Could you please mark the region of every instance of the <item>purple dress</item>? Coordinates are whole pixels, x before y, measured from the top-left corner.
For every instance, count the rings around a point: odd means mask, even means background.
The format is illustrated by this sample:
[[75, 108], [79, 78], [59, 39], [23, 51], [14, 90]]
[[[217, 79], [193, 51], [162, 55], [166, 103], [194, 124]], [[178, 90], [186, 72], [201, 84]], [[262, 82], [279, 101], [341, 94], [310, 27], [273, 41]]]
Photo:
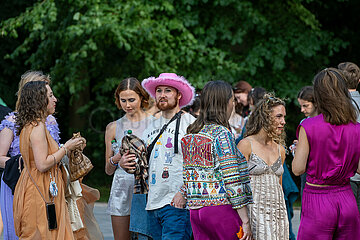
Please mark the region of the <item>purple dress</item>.
[[[8, 185], [4, 183], [2, 177], [1, 178], [0, 201], [1, 212], [4, 226], [3, 233], [4, 240], [8, 240], [18, 239], [15, 233], [14, 227], [13, 208], [13, 197], [11, 189]], [[13, 131], [14, 137], [9, 149], [8, 153], [11, 157], [20, 154], [20, 147], [19, 136], [16, 135], [15, 114], [16, 113], [12, 112], [7, 115], [0, 125], [0, 130], [1, 132], [5, 127]], [[46, 126], [50, 134], [58, 144], [60, 139], [59, 134], [59, 128], [55, 118], [51, 115], [49, 115], [46, 120]]]
[[354, 195], [350, 186], [350, 179], [354, 174], [358, 166], [360, 155], [360, 123], [351, 123], [344, 125], [335, 125], [325, 122], [323, 114], [305, 120], [299, 125], [297, 135], [301, 125], [306, 133], [309, 144], [309, 154], [306, 169], [307, 175], [306, 182], [319, 185], [329, 185], [318, 187], [305, 184], [302, 202], [302, 209], [300, 226], [298, 234], [298, 239], [360, 239], [360, 215], [358, 211]]

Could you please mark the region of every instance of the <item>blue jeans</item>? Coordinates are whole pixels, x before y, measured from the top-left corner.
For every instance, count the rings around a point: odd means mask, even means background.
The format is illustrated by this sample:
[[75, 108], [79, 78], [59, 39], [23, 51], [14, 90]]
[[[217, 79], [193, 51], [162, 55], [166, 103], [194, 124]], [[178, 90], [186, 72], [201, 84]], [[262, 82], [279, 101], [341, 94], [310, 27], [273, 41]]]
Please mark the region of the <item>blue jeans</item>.
[[149, 227], [153, 225], [151, 224], [157, 220], [149, 217], [147, 211], [145, 210], [147, 199], [147, 195], [145, 194], [133, 194], [133, 196], [131, 206], [130, 223], [129, 230], [131, 231], [139, 234], [139, 240], [146, 239], [150, 239], [146, 236], [152, 237], [152, 232], [150, 228]]
[[150, 218], [154, 218], [158, 221], [152, 222], [152, 226], [149, 226], [151, 230], [153, 239], [156, 240], [187, 240], [191, 238], [191, 234], [192, 232], [191, 227], [189, 210], [176, 208], [169, 205], [167, 205], [159, 209], [147, 211]]

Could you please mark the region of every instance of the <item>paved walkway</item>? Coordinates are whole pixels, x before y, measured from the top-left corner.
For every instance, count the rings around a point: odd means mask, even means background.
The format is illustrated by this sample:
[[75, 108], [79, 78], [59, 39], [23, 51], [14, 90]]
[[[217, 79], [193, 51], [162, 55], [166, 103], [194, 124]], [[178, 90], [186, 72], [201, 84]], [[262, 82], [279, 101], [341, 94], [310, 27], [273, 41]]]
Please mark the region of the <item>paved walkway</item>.
[[[100, 228], [104, 236], [104, 240], [113, 240], [113, 236], [110, 217], [106, 212], [107, 203], [96, 203], [94, 209], [94, 213], [97, 220], [100, 226]], [[300, 222], [300, 209], [294, 209], [294, 216], [292, 220], [293, 227], [293, 231], [296, 237], [298, 230], [298, 229]]]
[[[99, 224], [104, 237], [104, 240], [113, 240], [113, 234], [111, 225], [111, 221], [110, 217], [106, 212], [107, 203], [95, 203], [94, 211], [95, 217], [97, 220]], [[296, 235], [297, 233], [300, 221], [300, 210], [298, 209], [294, 209], [294, 216], [292, 220], [294, 234]], [[3, 239], [2, 234], [0, 238], [1, 239]]]
[[94, 212], [95, 217], [99, 224], [104, 237], [104, 240], [112, 240], [114, 239], [113, 234], [110, 215], [109, 216], [107, 212], [106, 214], [107, 203], [95, 203]]

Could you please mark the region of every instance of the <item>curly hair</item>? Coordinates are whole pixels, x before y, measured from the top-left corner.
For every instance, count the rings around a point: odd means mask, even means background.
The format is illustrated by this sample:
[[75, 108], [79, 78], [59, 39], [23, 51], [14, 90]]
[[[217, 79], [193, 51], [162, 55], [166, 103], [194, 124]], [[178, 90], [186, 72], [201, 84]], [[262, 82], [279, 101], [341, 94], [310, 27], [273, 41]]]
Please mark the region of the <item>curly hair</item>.
[[30, 70], [26, 72], [21, 76], [21, 79], [18, 86], [18, 90], [16, 94], [17, 96], [16, 106], [15, 109], [17, 110], [19, 106], [19, 104], [20, 94], [22, 89], [25, 84], [31, 81], [44, 81], [48, 84], [50, 85], [51, 80], [49, 75], [42, 74], [44, 73], [40, 71], [34, 71]]
[[19, 101], [19, 106], [15, 117], [17, 128], [17, 134], [19, 135], [24, 126], [31, 123], [36, 123], [47, 117], [47, 109], [48, 101], [47, 90], [46, 85], [49, 84], [45, 81], [30, 81], [24, 85], [19, 95], [20, 96]]
[[285, 139], [286, 135], [284, 131], [280, 135], [276, 134], [275, 129], [273, 125], [275, 119], [271, 115], [272, 109], [277, 106], [281, 105], [285, 107], [285, 102], [279, 98], [275, 97], [273, 93], [266, 93], [263, 98], [258, 104], [255, 110], [252, 112], [246, 125], [246, 130], [245, 137], [257, 134], [262, 128], [266, 132], [268, 136], [274, 140], [278, 144], [285, 146]]
[[360, 75], [360, 71], [359, 67], [355, 64], [351, 62], [343, 62], [338, 65], [338, 69], [341, 70], [344, 76], [345, 83], [347, 88], [350, 89], [356, 89], [359, 83]]

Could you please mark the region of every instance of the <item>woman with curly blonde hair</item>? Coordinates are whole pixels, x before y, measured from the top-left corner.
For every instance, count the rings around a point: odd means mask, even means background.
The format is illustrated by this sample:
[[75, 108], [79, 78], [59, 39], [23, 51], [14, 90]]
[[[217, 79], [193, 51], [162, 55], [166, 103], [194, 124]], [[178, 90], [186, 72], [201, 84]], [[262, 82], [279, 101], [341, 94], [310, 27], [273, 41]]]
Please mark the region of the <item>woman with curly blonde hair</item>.
[[259, 102], [256, 108], [251, 115], [248, 123], [246, 127], [246, 138], [240, 141], [237, 146], [248, 162], [249, 168], [250, 178], [253, 195], [254, 204], [248, 205], [249, 209], [249, 215], [254, 239], [289, 239], [289, 225], [283, 191], [281, 185], [284, 170], [283, 165], [285, 158], [285, 150], [283, 146], [285, 145], [285, 134], [284, 130], [286, 113], [284, 101], [269, 93], [264, 95], [263, 99]]

